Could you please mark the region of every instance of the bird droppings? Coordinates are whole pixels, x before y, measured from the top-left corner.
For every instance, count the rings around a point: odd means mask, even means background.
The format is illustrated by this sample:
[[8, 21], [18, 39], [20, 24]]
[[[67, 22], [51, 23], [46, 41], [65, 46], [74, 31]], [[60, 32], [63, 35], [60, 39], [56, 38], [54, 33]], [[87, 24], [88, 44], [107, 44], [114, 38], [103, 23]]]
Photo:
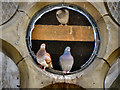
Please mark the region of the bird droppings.
[[90, 25], [89, 28], [90, 29], [91, 29]]
[[73, 31], [72, 28], [73, 27], [69, 27], [71, 28], [70, 31], [70, 35], [71, 35]]

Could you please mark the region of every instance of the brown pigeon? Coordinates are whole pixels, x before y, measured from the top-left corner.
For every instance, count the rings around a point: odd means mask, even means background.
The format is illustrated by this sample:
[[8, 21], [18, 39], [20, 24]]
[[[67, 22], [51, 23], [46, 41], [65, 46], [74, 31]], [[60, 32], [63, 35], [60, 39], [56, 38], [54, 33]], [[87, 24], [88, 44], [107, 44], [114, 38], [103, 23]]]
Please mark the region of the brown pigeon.
[[62, 24], [60, 25], [64, 24], [67, 25], [69, 18], [69, 11], [66, 9], [62, 9], [64, 10], [57, 10], [56, 15], [57, 20]]
[[45, 43], [41, 44], [40, 49], [38, 51], [36, 55], [37, 61], [37, 62], [43, 66], [44, 66], [44, 70], [43, 68], [44, 72], [46, 67], [51, 68], [53, 68], [52, 63], [51, 57], [49, 53], [47, 53], [45, 47], [47, 46], [44, 44]]

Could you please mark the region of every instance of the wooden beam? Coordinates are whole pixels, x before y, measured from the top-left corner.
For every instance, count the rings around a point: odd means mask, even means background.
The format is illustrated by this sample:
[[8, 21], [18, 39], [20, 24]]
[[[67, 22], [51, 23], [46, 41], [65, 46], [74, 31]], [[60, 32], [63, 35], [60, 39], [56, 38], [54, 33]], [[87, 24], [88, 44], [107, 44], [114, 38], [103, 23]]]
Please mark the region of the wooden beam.
[[35, 27], [33, 31], [32, 32], [32, 40], [56, 40], [60, 41], [58, 40], [65, 41], [94, 41], [94, 34], [91, 26], [71, 26], [67, 25], [69, 26], [65, 26], [49, 25], [35, 25]]

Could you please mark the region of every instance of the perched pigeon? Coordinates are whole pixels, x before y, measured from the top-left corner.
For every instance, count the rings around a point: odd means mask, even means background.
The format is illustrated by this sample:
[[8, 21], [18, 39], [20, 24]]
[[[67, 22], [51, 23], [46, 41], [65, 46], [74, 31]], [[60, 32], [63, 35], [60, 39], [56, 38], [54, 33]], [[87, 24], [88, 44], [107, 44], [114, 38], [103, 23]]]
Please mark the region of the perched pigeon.
[[72, 68], [74, 61], [73, 57], [70, 52], [70, 47], [66, 47], [63, 55], [60, 56], [59, 61], [61, 67], [63, 71], [63, 73], [69, 73], [69, 72]]
[[41, 44], [40, 48], [36, 55], [37, 61], [37, 62], [43, 66], [44, 66], [44, 70], [43, 68], [44, 72], [46, 67], [51, 68], [53, 68], [52, 63], [51, 57], [49, 53], [47, 53], [45, 49], [46, 45], [44, 43], [42, 44]]
[[64, 24], [67, 25], [69, 18], [69, 11], [66, 9], [62, 9], [64, 10], [57, 10], [56, 14], [57, 20], [62, 24], [60, 25]]

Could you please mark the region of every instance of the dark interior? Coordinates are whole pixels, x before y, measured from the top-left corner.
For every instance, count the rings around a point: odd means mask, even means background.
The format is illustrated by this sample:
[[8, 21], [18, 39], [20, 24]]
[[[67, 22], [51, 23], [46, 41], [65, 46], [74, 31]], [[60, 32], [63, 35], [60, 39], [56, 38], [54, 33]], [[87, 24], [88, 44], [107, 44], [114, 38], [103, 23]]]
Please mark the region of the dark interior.
[[[52, 40], [54, 41], [46, 40], [32, 40], [32, 50], [34, 51], [35, 55], [39, 49], [40, 45], [43, 43], [47, 44], [46, 45], [46, 51], [50, 53], [52, 60], [54, 69], [56, 70], [60, 70], [61, 72], [61, 69], [59, 65], [59, 58], [63, 53], [66, 46], [70, 46], [71, 48], [71, 54], [73, 55], [74, 59], [74, 64], [72, 69], [71, 72], [74, 71], [79, 70], [84, 63], [86, 63], [91, 55], [93, 51], [94, 47], [94, 41], [89, 42], [75, 41], [56, 41]], [[69, 10], [70, 15], [68, 24], [66, 25], [72, 25], [87, 26], [91, 26], [91, 25], [87, 19], [86, 18], [86, 17], [79, 13], [75, 11], [71, 10]], [[54, 11], [51, 11], [43, 15], [36, 23], [36, 25], [57, 25], [61, 24], [57, 21], [56, 16], [56, 10], [52, 10]]]
[[74, 58], [74, 63], [73, 67], [71, 71], [75, 71], [80, 69], [80, 66], [84, 64], [89, 58], [91, 55], [94, 48], [94, 42], [87, 42], [71, 41], [47, 41], [37, 40], [33, 40], [32, 43], [33, 46], [32, 49], [35, 53], [36, 54], [39, 49], [39, 46], [43, 43], [47, 44], [46, 45], [46, 49], [48, 53], [49, 52], [51, 56], [53, 64], [54, 69], [57, 70], [61, 70], [60, 66], [59, 65], [59, 57], [63, 54], [65, 47], [70, 46], [71, 48], [71, 53]]
[[47, 86], [42, 88], [42, 90], [46, 89], [44, 90], [48, 89], [46, 90], [51, 89], [54, 90], [52, 89], [59, 90], [76, 90], [74, 89], [79, 90], [86, 90], [86, 89], [78, 85], [67, 83], [54, 83], [56, 84], [51, 84]]
[[[91, 26], [91, 25], [85, 16], [75, 11], [71, 10], [69, 10], [69, 21], [67, 25], [74, 25], [87, 26]], [[51, 11], [45, 14], [39, 19], [38, 20], [35, 24], [37, 25], [41, 24], [39, 25], [59, 25], [61, 24], [57, 21], [56, 14], [57, 9], [52, 11]]]

